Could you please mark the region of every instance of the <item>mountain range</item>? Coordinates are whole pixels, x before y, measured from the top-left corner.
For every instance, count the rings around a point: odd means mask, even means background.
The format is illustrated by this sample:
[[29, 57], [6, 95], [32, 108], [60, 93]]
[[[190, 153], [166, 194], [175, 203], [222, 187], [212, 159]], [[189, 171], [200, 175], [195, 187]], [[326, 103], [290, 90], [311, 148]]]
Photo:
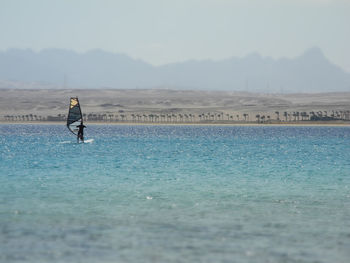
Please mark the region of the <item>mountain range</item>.
[[60, 49], [46, 49], [39, 52], [35, 52], [29, 49], [11, 49], [0, 52], [0, 88], [23, 87], [78, 88], [102, 88], [135, 89], [154, 88], [204, 90], [220, 90], [262, 92], [323, 92], [350, 91], [350, 74], [330, 62], [319, 48], [312, 48], [307, 50], [301, 55], [292, 59], [285, 58], [275, 59], [268, 57], [263, 57], [257, 53], [250, 54], [244, 57], [234, 57], [223, 60], [192, 60], [179, 63], [173, 63], [159, 66], [155, 66], [140, 60], [136, 60], [126, 55], [107, 52], [100, 50], [94, 50], [83, 53]]

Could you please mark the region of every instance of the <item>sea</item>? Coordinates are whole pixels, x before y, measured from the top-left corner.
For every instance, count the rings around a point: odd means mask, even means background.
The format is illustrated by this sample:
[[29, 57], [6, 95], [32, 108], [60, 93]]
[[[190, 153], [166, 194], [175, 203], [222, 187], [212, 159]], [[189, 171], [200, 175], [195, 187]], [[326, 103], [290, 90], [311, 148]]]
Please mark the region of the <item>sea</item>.
[[85, 133], [90, 142], [77, 144], [76, 139], [64, 125], [0, 124], [0, 262], [88, 262], [238, 262], [283, 263], [324, 262], [341, 263], [350, 262], [350, 127], [312, 126], [233, 126], [149, 125], [87, 125]]

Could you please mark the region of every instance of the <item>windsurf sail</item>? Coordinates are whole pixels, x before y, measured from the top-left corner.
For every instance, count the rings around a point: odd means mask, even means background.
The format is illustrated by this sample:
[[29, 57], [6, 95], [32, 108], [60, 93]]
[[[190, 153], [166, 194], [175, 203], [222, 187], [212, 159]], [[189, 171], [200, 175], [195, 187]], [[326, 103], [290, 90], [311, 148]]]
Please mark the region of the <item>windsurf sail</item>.
[[83, 123], [83, 118], [79, 101], [77, 97], [71, 97], [70, 99], [70, 103], [68, 115], [67, 120], [67, 127], [73, 134], [77, 135], [79, 130], [77, 126], [82, 125]]

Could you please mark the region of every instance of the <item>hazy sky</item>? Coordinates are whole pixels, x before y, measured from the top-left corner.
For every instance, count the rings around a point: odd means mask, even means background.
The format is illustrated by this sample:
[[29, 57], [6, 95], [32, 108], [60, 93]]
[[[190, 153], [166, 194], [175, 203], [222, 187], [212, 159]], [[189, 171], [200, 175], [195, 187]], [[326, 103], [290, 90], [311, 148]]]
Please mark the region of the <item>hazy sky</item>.
[[136, 58], [142, 59], [153, 64], [161, 64], [192, 59], [219, 59], [246, 55], [253, 52], [258, 52], [264, 56], [281, 57], [296, 57], [308, 48], [316, 46], [320, 47], [331, 61], [350, 72], [350, 0], [122, 0], [0, 0], [0, 50], [11, 48], [30, 48], [38, 51], [45, 48], [64, 48], [82, 52], [96, 48], [119, 53], [124, 53]]

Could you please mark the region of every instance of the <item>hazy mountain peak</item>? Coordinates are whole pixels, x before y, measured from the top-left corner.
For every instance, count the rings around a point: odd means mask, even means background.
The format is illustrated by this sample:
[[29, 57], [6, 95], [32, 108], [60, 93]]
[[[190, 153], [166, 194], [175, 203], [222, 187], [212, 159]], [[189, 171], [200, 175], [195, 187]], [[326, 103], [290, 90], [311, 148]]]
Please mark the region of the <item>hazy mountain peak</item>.
[[300, 56], [307, 59], [322, 59], [327, 60], [327, 59], [321, 49], [317, 47], [313, 47], [308, 49]]

